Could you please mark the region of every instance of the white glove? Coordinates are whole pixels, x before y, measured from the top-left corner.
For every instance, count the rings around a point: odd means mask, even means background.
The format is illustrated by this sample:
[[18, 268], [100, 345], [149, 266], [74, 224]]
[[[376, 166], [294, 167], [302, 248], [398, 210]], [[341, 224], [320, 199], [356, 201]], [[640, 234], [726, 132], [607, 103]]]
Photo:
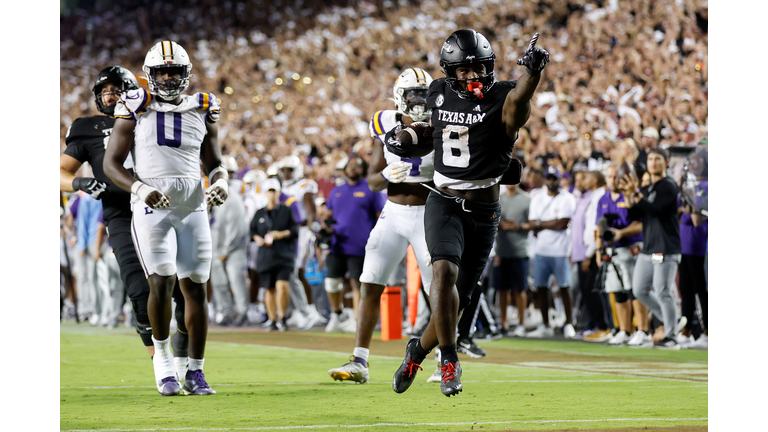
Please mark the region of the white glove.
[[207, 202], [208, 204], [214, 206], [218, 206], [222, 205], [225, 201], [228, 195], [228, 184], [227, 180], [221, 178], [214, 182], [207, 190], [206, 188]]
[[[159, 209], [166, 208], [170, 206], [170, 202], [164, 194], [158, 190], [150, 186], [139, 181], [137, 181], [132, 184], [131, 188], [131, 192], [138, 195], [139, 199], [143, 202], [149, 206], [154, 209]], [[147, 197], [153, 192], [158, 192], [161, 196], [160, 200], [153, 205], [147, 204]]]
[[381, 173], [381, 174], [388, 182], [393, 183], [401, 183], [406, 179], [409, 168], [407, 164], [402, 161], [398, 161], [388, 165]]

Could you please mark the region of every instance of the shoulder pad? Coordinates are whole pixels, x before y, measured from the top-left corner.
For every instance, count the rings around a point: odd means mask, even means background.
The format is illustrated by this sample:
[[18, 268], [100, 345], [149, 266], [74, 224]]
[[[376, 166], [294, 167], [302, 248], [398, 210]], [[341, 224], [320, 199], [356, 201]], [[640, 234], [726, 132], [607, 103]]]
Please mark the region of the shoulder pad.
[[123, 93], [115, 108], [114, 116], [117, 118], [123, 118], [136, 120], [135, 116], [138, 114], [144, 113], [152, 100], [152, 96], [146, 89], [141, 88], [134, 90], [130, 90]]
[[220, 116], [220, 107], [217, 99], [214, 94], [210, 93], [205, 93], [199, 92], [192, 96], [197, 98], [200, 110], [207, 112], [206, 119], [210, 122], [215, 122], [219, 120]]

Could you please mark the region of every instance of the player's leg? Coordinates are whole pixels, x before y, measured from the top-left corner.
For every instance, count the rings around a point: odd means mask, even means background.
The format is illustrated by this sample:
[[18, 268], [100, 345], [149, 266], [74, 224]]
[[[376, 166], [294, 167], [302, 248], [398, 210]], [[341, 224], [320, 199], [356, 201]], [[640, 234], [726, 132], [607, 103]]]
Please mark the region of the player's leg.
[[120, 270], [120, 276], [125, 287], [126, 294], [131, 302], [136, 330], [150, 355], [154, 356], [154, 346], [151, 339], [151, 326], [148, 313], [148, 302], [150, 290], [148, 281], [138, 257], [131, 235], [131, 219], [124, 217], [115, 217], [107, 221], [107, 228], [111, 245]]
[[189, 338], [189, 356], [188, 369], [184, 382], [184, 393], [188, 395], [209, 395], [217, 393], [207, 384], [203, 371], [205, 347], [208, 329], [208, 308], [206, 284], [210, 277], [212, 254], [212, 244], [207, 215], [205, 211], [192, 211], [194, 212], [177, 214], [180, 220], [175, 224], [178, 231], [177, 238], [178, 248], [177, 261], [179, 284], [184, 297], [185, 305], [185, 323]]

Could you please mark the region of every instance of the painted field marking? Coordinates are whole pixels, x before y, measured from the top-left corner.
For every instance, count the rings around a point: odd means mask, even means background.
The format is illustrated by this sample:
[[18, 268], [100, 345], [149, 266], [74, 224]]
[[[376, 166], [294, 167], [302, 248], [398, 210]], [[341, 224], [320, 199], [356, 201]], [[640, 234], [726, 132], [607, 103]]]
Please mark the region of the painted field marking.
[[521, 366], [559, 370], [580, 371], [586, 370], [596, 373], [626, 375], [640, 377], [657, 377], [661, 379], [673, 379], [661, 377], [673, 376], [675, 380], [693, 382], [708, 382], [708, 365], [693, 363], [640, 362], [523, 362]]
[[565, 420], [561, 419], [545, 420], [521, 420], [478, 422], [439, 422], [417, 423], [385, 423], [344, 425], [340, 424], [332, 425], [308, 425], [240, 428], [153, 428], [129, 429], [121, 428], [76, 430], [63, 430], [60, 432], [121, 432], [166, 431], [254, 431], [277, 430], [316, 429], [341, 428], [363, 428], [396, 426], [403, 427], [434, 426], [492, 425], [515, 424], [573, 423], [621, 422], [654, 421], [661, 421], [665, 422], [676, 421], [708, 421], [707, 417], [701, 418], [625, 418], [603, 419], [581, 419]]

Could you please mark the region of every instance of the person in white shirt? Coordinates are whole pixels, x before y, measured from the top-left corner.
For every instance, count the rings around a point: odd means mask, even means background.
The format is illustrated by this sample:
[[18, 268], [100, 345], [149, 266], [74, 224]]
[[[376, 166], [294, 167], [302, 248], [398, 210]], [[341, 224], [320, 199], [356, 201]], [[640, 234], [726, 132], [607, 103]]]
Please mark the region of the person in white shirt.
[[529, 212], [529, 221], [523, 228], [533, 230], [536, 240], [533, 247], [534, 259], [534, 283], [537, 307], [541, 310], [543, 323], [535, 330], [527, 334], [528, 337], [554, 337], [554, 330], [549, 327], [549, 278], [554, 275], [561, 293], [566, 314], [566, 324], [563, 331], [568, 335], [575, 332], [572, 325], [572, 302], [570, 290], [571, 278], [570, 265], [568, 259], [570, 240], [567, 229], [571, 217], [575, 209], [576, 201], [572, 194], [559, 188], [560, 175], [555, 167], [549, 167], [545, 174], [546, 193], [539, 193], [532, 197]]
[[[149, 91], [141, 88], [123, 93], [115, 109], [116, 120], [104, 157], [104, 173], [121, 189], [132, 192], [133, 217], [132, 232], [137, 253], [150, 286], [148, 309], [155, 352], [153, 359], [157, 389], [164, 396], [178, 395], [182, 391], [170, 347], [171, 296], [177, 278], [186, 303], [186, 325], [189, 336], [189, 362], [183, 389], [186, 395], [211, 395], [216, 393], [206, 382], [203, 369], [208, 320], [206, 284], [210, 275], [212, 255], [212, 243], [206, 205], [220, 206], [228, 195], [227, 170], [222, 167], [217, 124], [221, 112], [216, 97], [209, 93], [183, 94], [188, 88], [192, 65], [186, 51], [174, 41], [162, 41], [153, 46], [146, 55], [143, 69], [147, 76]], [[122, 165], [130, 153], [133, 159], [136, 178]], [[204, 190], [200, 170], [200, 161], [212, 185]]]

